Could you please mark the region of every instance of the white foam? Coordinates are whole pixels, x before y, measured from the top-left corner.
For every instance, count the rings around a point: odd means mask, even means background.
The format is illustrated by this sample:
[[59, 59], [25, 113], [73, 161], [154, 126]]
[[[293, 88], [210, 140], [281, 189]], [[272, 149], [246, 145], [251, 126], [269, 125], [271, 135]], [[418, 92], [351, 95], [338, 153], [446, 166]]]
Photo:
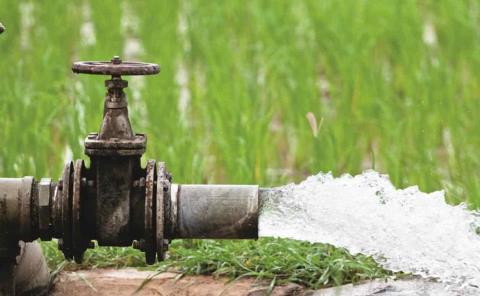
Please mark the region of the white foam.
[[348, 174], [335, 179], [331, 174], [319, 174], [308, 178], [298, 185], [292, 184], [270, 190], [263, 196], [259, 227], [259, 236], [291, 238], [305, 241], [326, 243], [345, 248], [353, 254], [361, 253], [371, 256], [387, 269], [408, 272], [426, 277], [432, 277], [449, 285], [452, 291], [461, 291], [462, 296], [467, 293], [480, 294], [480, 290], [471, 287], [480, 285], [480, 239], [475, 230], [480, 224], [479, 214], [467, 210], [465, 205], [451, 206], [445, 202], [443, 191], [428, 193], [420, 192], [416, 186], [397, 190], [387, 177], [371, 170], [353, 177]]

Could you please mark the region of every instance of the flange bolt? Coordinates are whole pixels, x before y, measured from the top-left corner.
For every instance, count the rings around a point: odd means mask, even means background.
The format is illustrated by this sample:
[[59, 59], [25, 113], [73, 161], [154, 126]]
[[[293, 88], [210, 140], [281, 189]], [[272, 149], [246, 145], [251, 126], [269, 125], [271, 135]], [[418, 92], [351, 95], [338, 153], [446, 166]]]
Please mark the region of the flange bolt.
[[135, 240], [134, 240], [132, 244], [132, 246], [134, 249], [138, 249], [139, 250], [144, 251], [144, 240], [139, 240], [141, 241]]

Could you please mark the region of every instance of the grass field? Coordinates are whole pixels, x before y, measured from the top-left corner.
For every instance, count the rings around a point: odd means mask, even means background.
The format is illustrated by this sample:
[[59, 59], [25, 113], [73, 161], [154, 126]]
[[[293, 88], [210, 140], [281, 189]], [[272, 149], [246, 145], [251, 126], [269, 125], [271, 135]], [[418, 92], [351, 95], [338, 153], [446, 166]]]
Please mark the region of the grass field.
[[[162, 71], [159, 76], [130, 80], [130, 114], [135, 130], [149, 134], [147, 157], [166, 161], [177, 183], [257, 183], [265, 187], [299, 180], [318, 171], [355, 174], [370, 168], [389, 174], [394, 184], [403, 187], [418, 184], [423, 191], [445, 189], [450, 203], [466, 201], [473, 207], [480, 207], [480, 3], [476, 1], [273, 1], [66, 1], [62, 0], [34, 1], [2, 0], [0, 4], [0, 21], [6, 25], [8, 31], [0, 37], [0, 111], [1, 117], [0, 176], [59, 176], [65, 159], [83, 157], [82, 142], [87, 133], [98, 129], [102, 113], [104, 90], [102, 77], [75, 76], [70, 71], [70, 63], [77, 60], [107, 60], [117, 53], [125, 58], [160, 63]], [[257, 242], [177, 242], [171, 253], [177, 264], [190, 272], [211, 272], [235, 267], [230, 275], [251, 274], [241, 264], [221, 265], [240, 257], [264, 268], [254, 273], [270, 278], [289, 278], [318, 288], [316, 281], [331, 261], [325, 252], [335, 252], [333, 258], [359, 265], [360, 271], [340, 265], [331, 268], [341, 274], [326, 284], [348, 282], [368, 268], [370, 277], [384, 274], [367, 259], [351, 259], [349, 255], [325, 246], [285, 241], [261, 240]], [[101, 249], [91, 254], [91, 264], [101, 264], [128, 251], [123, 249]], [[313, 265], [295, 265], [312, 255]], [[49, 252], [52, 263], [58, 254]], [[283, 260], [285, 254], [298, 259]], [[135, 258], [136, 252], [123, 257]]]

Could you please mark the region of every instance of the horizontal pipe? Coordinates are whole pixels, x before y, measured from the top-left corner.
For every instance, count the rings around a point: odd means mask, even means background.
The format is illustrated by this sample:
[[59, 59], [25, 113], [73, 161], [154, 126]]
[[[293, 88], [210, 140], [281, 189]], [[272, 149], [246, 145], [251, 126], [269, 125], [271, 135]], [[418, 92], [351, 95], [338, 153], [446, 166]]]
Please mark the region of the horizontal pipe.
[[[35, 228], [37, 220], [35, 214], [37, 200], [33, 177], [24, 177], [22, 178], [0, 178], [0, 248], [11, 243], [15, 243], [19, 240], [30, 241], [36, 238]], [[0, 258], [4, 255], [0, 251]]]
[[258, 228], [259, 188], [257, 185], [185, 185], [173, 184], [171, 190], [171, 213], [170, 218], [172, 225], [172, 238], [198, 238], [203, 239], [207, 238], [218, 239], [256, 239], [258, 236]]

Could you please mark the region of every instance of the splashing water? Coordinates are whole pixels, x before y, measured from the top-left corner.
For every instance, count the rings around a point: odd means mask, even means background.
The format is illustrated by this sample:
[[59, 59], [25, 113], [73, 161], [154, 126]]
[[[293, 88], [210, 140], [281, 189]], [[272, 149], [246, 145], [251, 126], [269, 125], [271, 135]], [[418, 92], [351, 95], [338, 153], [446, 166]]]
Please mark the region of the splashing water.
[[402, 271], [426, 277], [434, 278], [446, 284], [450, 291], [456, 291], [462, 295], [480, 295], [480, 248], [480, 237], [475, 233], [480, 221], [478, 213], [467, 210], [465, 205], [451, 206], [445, 202], [443, 191], [428, 193], [420, 192], [416, 186], [400, 190], [393, 186], [387, 176], [371, 171], [353, 177], [348, 174], [335, 179], [331, 174], [319, 174], [308, 178], [298, 185], [292, 184], [271, 189], [262, 194], [262, 207], [259, 224], [259, 236], [268, 237], [279, 237], [326, 243], [345, 248], [353, 254], [361, 253], [371, 256], [384, 267], [393, 271]]

